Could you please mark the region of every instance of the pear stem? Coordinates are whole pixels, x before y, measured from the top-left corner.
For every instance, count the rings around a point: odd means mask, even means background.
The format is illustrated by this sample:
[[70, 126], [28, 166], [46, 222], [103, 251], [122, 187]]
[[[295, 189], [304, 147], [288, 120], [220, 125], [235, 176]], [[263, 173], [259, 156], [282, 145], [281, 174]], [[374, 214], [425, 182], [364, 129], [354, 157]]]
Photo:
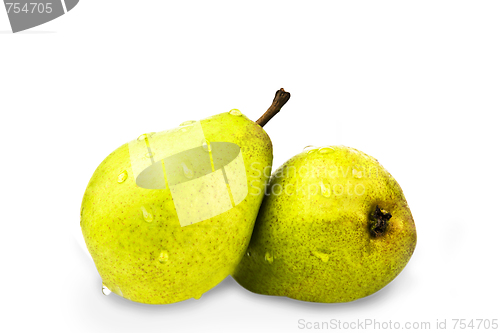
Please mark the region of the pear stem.
[[262, 127], [264, 127], [267, 122], [276, 115], [287, 102], [290, 98], [290, 93], [287, 92], [282, 88], [276, 92], [274, 99], [271, 105], [267, 111], [255, 122]]

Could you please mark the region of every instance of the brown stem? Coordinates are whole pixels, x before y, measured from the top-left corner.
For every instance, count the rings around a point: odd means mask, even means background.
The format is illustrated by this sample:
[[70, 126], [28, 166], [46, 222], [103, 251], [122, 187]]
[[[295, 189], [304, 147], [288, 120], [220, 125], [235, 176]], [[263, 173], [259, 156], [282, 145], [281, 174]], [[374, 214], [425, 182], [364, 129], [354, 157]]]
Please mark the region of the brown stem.
[[287, 92], [282, 88], [276, 92], [274, 99], [271, 106], [270, 105], [269, 109], [255, 122], [262, 127], [264, 127], [267, 122], [276, 115], [287, 102], [290, 98], [290, 93]]

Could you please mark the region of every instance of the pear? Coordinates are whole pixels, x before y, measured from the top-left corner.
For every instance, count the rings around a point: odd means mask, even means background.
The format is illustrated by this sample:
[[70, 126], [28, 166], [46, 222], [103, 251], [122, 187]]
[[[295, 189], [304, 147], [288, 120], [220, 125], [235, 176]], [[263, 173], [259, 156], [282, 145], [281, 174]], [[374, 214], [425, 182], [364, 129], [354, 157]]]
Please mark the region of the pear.
[[103, 282], [103, 293], [111, 291], [131, 301], [152, 304], [166, 304], [199, 297], [232, 273], [245, 252], [269, 176], [272, 162], [272, 143], [262, 126], [279, 111], [291, 95], [282, 89], [277, 92], [272, 105], [257, 122], [252, 121], [236, 109], [198, 121], [189, 121], [174, 129], [162, 132], [144, 134], [115, 150], [96, 169], [85, 192], [81, 208], [81, 228], [87, 246]]
[[413, 218], [401, 188], [392, 176], [372, 157], [358, 150], [342, 146], [332, 146], [305, 150], [288, 161], [272, 174], [255, 226], [247, 252], [233, 275], [237, 282], [246, 289], [259, 294], [284, 296], [303, 301], [331, 303], [352, 301], [372, 294], [384, 287], [398, 275], [409, 261], [416, 245], [416, 231]]

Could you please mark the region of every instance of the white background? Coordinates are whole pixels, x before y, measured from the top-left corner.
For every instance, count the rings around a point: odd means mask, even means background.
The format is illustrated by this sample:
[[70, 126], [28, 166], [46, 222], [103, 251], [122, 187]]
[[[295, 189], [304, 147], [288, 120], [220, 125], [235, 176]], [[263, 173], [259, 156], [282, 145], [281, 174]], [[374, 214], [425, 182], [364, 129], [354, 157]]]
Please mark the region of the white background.
[[[5, 11], [0, 10], [0, 44], [1, 222], [1, 329], [6, 332], [184, 332], [257, 332], [300, 331], [299, 320], [316, 321], [372, 319], [381, 322], [430, 322], [434, 328], [437, 320], [447, 320], [447, 330], [453, 329], [453, 319], [499, 319], [499, 240], [500, 236], [498, 130], [500, 106], [500, 2], [494, 1], [269, 1], [103, 1], [82, 0], [68, 15], [22, 33], [12, 35]], [[235, 108], [256, 120], [269, 105], [276, 90], [282, 87], [291, 92], [291, 100], [266, 127], [274, 145], [274, 169], [308, 145], [342, 144], [355, 147], [377, 158], [401, 184], [417, 225], [418, 245], [406, 269], [383, 290], [364, 299], [345, 304], [315, 304], [253, 294], [240, 287], [230, 277], [200, 299], [162, 306], [137, 304], [114, 295], [102, 296], [99, 275], [83, 246], [79, 228], [79, 208], [86, 185], [96, 167], [113, 149], [145, 132], [174, 128], [184, 120], [199, 119]]]

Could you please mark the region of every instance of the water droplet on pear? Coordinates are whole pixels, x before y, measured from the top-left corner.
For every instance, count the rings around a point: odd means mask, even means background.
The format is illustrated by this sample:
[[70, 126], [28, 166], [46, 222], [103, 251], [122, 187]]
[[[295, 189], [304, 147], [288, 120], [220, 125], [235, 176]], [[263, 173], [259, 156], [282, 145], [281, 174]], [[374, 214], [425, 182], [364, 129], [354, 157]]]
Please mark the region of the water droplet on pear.
[[304, 153], [305, 152], [307, 152], [317, 148], [317, 147], [313, 145], [309, 145], [303, 148]]
[[163, 264], [167, 262], [169, 257], [167, 252], [166, 251], [162, 251], [160, 254], [159, 258], [159, 262]]
[[324, 154], [326, 154], [334, 152], [334, 149], [331, 147], [322, 147], [319, 149], [319, 153]]
[[111, 294], [111, 290], [108, 288], [103, 284], [102, 285], [102, 293], [106, 296], [107, 296]]
[[192, 179], [194, 176], [194, 172], [190, 166], [189, 163], [183, 162], [182, 161], [181, 166], [183, 170], [184, 176], [189, 179]]
[[204, 140], [202, 143], [202, 147], [204, 151], [209, 152], [211, 152], [211, 146], [209, 141], [208, 140]]
[[236, 109], [233, 109], [229, 111], [230, 114], [234, 116], [241, 116], [242, 114], [240, 110]]
[[140, 135], [137, 139], [137, 141], [142, 141], [146, 139], [147, 138], [147, 134], [144, 134]]
[[187, 126], [192, 124], [196, 122], [195, 120], [189, 120], [191, 121], [186, 121], [181, 123], [179, 126]]
[[116, 292], [116, 294], [122, 297], [123, 297], [123, 294], [120, 288], [118, 287], [120, 286], [115, 286]]
[[266, 251], [265, 257], [265, 261], [269, 262], [267, 263], [272, 263], [274, 259], [273, 255], [271, 254], [273, 253], [267, 252]]
[[148, 211], [145, 207], [141, 207], [144, 221], [148, 222], [146, 223], [150, 223], [152, 222], [154, 217], [153, 214]]
[[317, 148], [313, 148], [307, 151], [308, 156], [309, 155], [311, 155], [319, 151], [318, 150]]
[[353, 168], [352, 172], [354, 177], [359, 179], [362, 178], [362, 171], [360, 170], [356, 170], [358, 169]]
[[326, 263], [329, 259], [329, 255], [328, 254], [317, 251], [312, 251], [312, 253], [313, 255], [321, 260]]
[[120, 184], [124, 182], [125, 182], [125, 181], [128, 177], [128, 172], [125, 170], [124, 170], [118, 175], [117, 180], [117, 182]]

